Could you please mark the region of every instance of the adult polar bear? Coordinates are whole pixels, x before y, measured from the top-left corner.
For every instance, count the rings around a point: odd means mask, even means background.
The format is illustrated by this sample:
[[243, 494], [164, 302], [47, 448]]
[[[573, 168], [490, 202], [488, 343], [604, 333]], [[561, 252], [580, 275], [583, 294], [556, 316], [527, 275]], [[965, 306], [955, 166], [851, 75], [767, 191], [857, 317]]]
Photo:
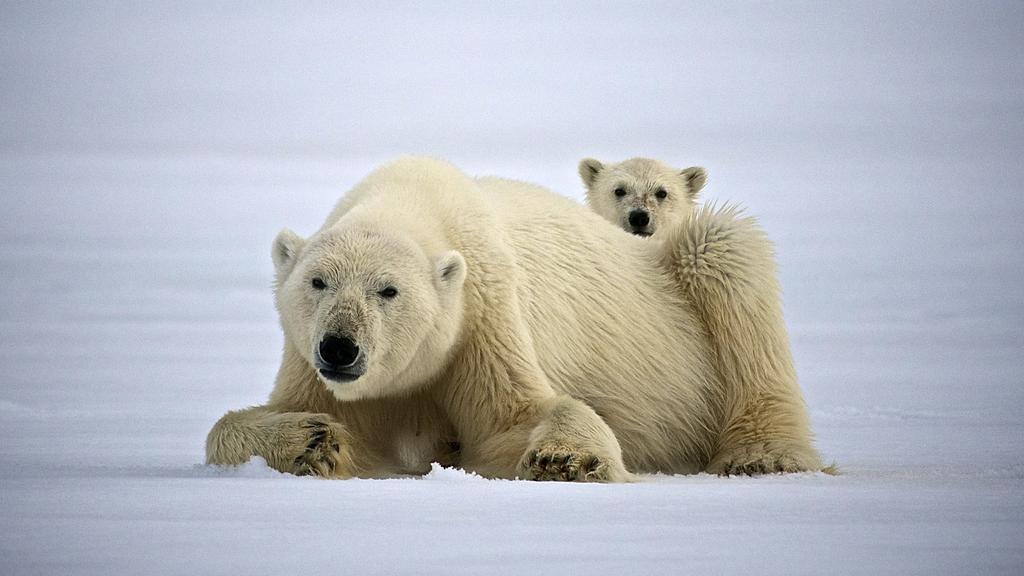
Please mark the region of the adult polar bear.
[[348, 193], [308, 242], [286, 229], [275, 239], [276, 300], [286, 341], [283, 360], [268, 404], [226, 414], [207, 436], [207, 461], [216, 464], [238, 464], [257, 454], [279, 471], [341, 477], [423, 472], [433, 460], [455, 464], [489, 477], [564, 480], [628, 481], [632, 472], [756, 473], [821, 469], [792, 365], [780, 311], [770, 245], [753, 223], [728, 211], [697, 210], [657, 240], [633, 238], [578, 204], [532, 185], [492, 178], [471, 179], [443, 161], [406, 157], [375, 171]]

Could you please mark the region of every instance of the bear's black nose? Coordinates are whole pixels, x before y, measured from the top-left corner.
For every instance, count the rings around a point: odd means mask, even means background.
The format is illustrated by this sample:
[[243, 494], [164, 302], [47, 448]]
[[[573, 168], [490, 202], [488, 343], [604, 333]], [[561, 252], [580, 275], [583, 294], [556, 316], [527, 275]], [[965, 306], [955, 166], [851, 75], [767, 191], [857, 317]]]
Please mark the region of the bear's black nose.
[[339, 337], [328, 335], [323, 338], [319, 344], [318, 349], [320, 359], [326, 366], [330, 370], [349, 368], [355, 364], [359, 356], [359, 348], [351, 339], [344, 337]]
[[641, 210], [634, 210], [629, 213], [628, 221], [631, 226], [639, 228], [647, 226], [650, 220], [648, 212]]

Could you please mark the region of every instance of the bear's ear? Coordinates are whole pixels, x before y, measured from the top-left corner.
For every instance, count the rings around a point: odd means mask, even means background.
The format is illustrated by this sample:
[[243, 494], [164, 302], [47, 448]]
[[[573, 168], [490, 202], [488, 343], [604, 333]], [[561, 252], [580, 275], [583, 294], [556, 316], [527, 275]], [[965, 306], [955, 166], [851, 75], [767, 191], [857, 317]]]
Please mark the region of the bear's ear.
[[460, 290], [467, 274], [465, 259], [458, 251], [448, 251], [440, 256], [436, 261], [435, 266], [435, 278], [440, 291], [451, 293]]
[[592, 186], [597, 176], [604, 167], [604, 165], [598, 160], [590, 158], [586, 158], [580, 161], [578, 169], [581, 178], [588, 189]]
[[279, 280], [285, 279], [292, 269], [305, 242], [300, 236], [286, 228], [281, 230], [273, 242], [272, 251], [272, 257]]
[[704, 168], [700, 167], [691, 167], [681, 171], [681, 175], [688, 188], [687, 192], [691, 199], [695, 198], [702, 189], [706, 183], [707, 178], [707, 174]]

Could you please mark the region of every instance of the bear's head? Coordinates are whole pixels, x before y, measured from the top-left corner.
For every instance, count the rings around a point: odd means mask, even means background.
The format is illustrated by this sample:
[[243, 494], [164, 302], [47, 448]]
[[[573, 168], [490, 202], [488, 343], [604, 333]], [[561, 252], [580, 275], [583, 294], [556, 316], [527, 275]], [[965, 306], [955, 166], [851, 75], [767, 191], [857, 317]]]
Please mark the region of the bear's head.
[[391, 396], [410, 391], [437, 374], [443, 367], [458, 335], [462, 311], [462, 286], [466, 276], [466, 262], [458, 252], [448, 251], [432, 257], [407, 236], [368, 225], [346, 224], [343, 220], [305, 240], [287, 229], [280, 232], [273, 244], [273, 258], [276, 270], [276, 302], [287, 343], [301, 355], [330, 391], [341, 401]]
[[579, 163], [579, 173], [586, 187], [586, 200], [591, 209], [604, 218], [628, 232], [642, 236], [650, 236], [669, 222], [692, 210], [696, 197], [707, 181], [706, 171], [699, 166], [678, 170], [651, 159], [635, 158], [618, 163], [606, 165], [595, 159], [587, 158]]

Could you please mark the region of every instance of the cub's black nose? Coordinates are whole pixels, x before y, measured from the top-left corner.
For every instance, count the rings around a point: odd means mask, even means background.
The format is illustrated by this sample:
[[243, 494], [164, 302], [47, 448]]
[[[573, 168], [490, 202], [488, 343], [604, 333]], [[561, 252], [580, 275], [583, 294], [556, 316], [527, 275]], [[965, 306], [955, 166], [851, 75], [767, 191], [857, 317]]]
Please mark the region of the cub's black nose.
[[647, 226], [650, 222], [649, 213], [642, 210], [634, 210], [629, 213], [628, 221], [631, 226], [639, 228]]
[[320, 359], [326, 366], [324, 367], [332, 370], [350, 368], [355, 364], [359, 356], [359, 348], [350, 338], [332, 336], [328, 335], [323, 338], [319, 344], [318, 349]]

